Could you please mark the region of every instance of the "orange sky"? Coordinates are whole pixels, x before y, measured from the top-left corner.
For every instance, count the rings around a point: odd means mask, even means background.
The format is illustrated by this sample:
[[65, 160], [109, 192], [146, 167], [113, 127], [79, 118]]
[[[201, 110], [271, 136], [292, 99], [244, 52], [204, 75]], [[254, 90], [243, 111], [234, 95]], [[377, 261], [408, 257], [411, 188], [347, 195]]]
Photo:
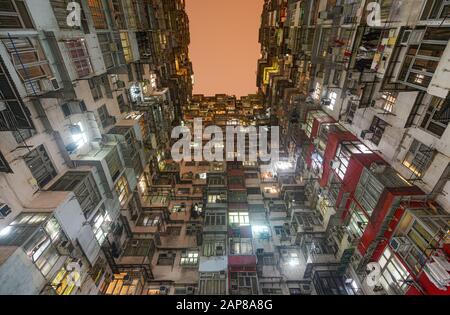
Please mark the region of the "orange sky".
[[260, 17], [264, 0], [185, 0], [190, 22], [191, 43], [189, 48], [195, 76], [194, 94], [200, 94], [211, 95], [223, 93], [240, 96], [256, 92], [256, 75], [257, 61], [260, 55], [260, 46], [258, 42], [258, 32], [260, 24]]

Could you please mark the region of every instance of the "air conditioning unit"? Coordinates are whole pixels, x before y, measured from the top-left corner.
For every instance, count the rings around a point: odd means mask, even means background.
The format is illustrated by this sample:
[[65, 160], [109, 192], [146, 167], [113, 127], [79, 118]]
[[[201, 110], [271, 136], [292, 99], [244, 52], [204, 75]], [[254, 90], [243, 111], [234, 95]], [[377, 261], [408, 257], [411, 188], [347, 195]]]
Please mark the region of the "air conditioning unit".
[[332, 18], [332, 14], [330, 12], [323, 10], [325, 11], [320, 11], [319, 14], [319, 19], [326, 20], [326, 19], [330, 19]]
[[118, 89], [126, 88], [125, 87], [125, 82], [120, 80], [119, 79], [116, 83]]
[[7, 205], [3, 203], [0, 203], [0, 219], [2, 219], [9, 215], [12, 211], [10, 207]]
[[408, 238], [404, 237], [393, 237], [390, 242], [390, 245], [392, 249], [396, 252], [402, 253], [405, 252], [410, 249], [412, 245]]
[[368, 130], [363, 130], [361, 133], [361, 138], [365, 140], [369, 140], [372, 139], [372, 138], [374, 134], [372, 131]]
[[321, 101], [321, 105], [324, 106], [329, 106], [331, 103], [331, 99], [327, 98], [322, 98]]
[[307, 284], [301, 284], [301, 290], [302, 294], [310, 294], [312, 293], [312, 289], [311, 285]]
[[53, 90], [59, 90], [60, 88], [60, 86], [56, 78], [52, 78], [51, 77], [50, 82], [53, 88]]
[[378, 174], [383, 173], [386, 169], [386, 164], [376, 163], [372, 163], [370, 167], [370, 170], [374, 173]]
[[186, 295], [193, 295], [195, 292], [195, 288], [193, 287], [187, 287], [186, 290]]
[[118, 50], [117, 44], [113, 42], [111, 43], [110, 44], [110, 51], [113, 52], [117, 52]]
[[222, 246], [217, 246], [216, 249], [216, 255], [218, 256], [222, 256], [224, 255], [224, 251]]
[[404, 31], [404, 32], [401, 39], [401, 45], [416, 45], [420, 44], [425, 33], [425, 29], [421, 29], [417, 30], [408, 30]]
[[333, 159], [330, 163], [330, 167], [334, 170], [338, 169], [340, 166], [340, 161], [334, 160]]
[[160, 293], [160, 295], [167, 295], [169, 292], [170, 288], [163, 286], [162, 285], [159, 289]]
[[225, 271], [220, 271], [219, 276], [220, 279], [225, 279], [226, 278], [226, 274]]
[[341, 48], [339, 47], [332, 47], [331, 51], [332, 55], [337, 56], [339, 56], [341, 53]]

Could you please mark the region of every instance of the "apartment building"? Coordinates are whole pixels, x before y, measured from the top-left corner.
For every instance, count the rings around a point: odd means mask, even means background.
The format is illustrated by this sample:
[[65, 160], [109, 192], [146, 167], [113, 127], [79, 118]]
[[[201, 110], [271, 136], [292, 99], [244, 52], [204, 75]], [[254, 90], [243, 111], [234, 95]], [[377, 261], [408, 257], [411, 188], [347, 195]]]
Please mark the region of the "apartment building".
[[[310, 279], [316, 294], [429, 294], [448, 295], [448, 261], [449, 257], [448, 238], [450, 200], [449, 195], [449, 113], [448, 59], [450, 32], [448, 16], [449, 3], [445, 1], [404, 1], [388, 0], [376, 1], [302, 0], [266, 0], [264, 5], [260, 35], [262, 57], [258, 62], [257, 84], [266, 106], [272, 110], [272, 119], [283, 129], [282, 134], [286, 136], [286, 147], [293, 146], [298, 154], [296, 178], [304, 185], [305, 198], [301, 207], [289, 205], [290, 229], [295, 235], [295, 244], [301, 247], [306, 264], [304, 280]], [[378, 284], [369, 287], [367, 265], [371, 262], [378, 262], [381, 268], [381, 277]], [[371, 13], [373, 7], [379, 8], [380, 20], [376, 21]]]
[[80, 6], [80, 15], [69, 23], [70, 6], [67, 0], [11, 1], [0, 4], [0, 38], [1, 74], [0, 129], [1, 133], [0, 202], [0, 293], [5, 294], [147, 294], [149, 281], [159, 277], [159, 269], [151, 269], [157, 246], [168, 246], [160, 234], [165, 233], [163, 206], [154, 209], [152, 183], [160, 184], [158, 164], [168, 148], [172, 124], [180, 120], [182, 107], [188, 102], [192, 91], [192, 66], [188, 58], [189, 26], [183, 0], [88, 0], [74, 1]]

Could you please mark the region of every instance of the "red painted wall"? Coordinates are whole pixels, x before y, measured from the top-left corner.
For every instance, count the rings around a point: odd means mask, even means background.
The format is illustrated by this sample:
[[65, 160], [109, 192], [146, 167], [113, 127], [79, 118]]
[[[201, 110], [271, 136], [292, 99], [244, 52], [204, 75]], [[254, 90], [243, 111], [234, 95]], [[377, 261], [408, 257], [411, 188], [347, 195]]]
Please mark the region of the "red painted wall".
[[340, 142], [345, 141], [356, 141], [358, 137], [349, 132], [337, 132], [328, 134], [328, 139], [327, 144], [324, 155], [323, 170], [323, 174], [321, 179], [319, 183], [321, 187], [325, 187], [327, 184], [331, 169], [330, 163], [334, 158], [336, 154]]

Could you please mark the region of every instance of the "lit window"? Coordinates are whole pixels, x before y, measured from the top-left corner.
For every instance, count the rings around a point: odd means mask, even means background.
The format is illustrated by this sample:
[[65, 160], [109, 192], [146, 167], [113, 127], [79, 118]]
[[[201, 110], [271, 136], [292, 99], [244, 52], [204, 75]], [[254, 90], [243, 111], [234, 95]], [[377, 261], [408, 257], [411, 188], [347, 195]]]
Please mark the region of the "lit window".
[[230, 254], [233, 255], [253, 255], [252, 239], [248, 238], [230, 238]]
[[120, 32], [120, 37], [122, 45], [124, 55], [125, 59], [126, 62], [129, 63], [133, 61], [133, 56], [131, 46], [129, 39], [129, 36], [127, 32]]
[[72, 129], [72, 138], [75, 143], [76, 143], [77, 147], [77, 148], [81, 148], [84, 144], [86, 144], [88, 139], [87, 138], [82, 122], [80, 120]]
[[329, 108], [333, 110], [336, 103], [337, 97], [337, 93], [335, 92], [331, 92], [329, 95], [330, 103]]
[[107, 28], [107, 26], [104, 12], [101, 0], [89, 0], [88, 2], [89, 8], [91, 12], [92, 18], [94, 23], [94, 27], [97, 29], [103, 29]]
[[321, 95], [321, 90], [322, 88], [320, 83], [318, 81], [316, 84], [315, 90], [313, 96], [314, 99], [319, 100]]
[[198, 263], [199, 255], [198, 251], [186, 251], [181, 254], [181, 258], [180, 265], [185, 266], [196, 266]]
[[247, 212], [230, 212], [229, 215], [229, 223], [232, 224], [240, 225], [241, 226], [250, 225], [249, 218], [249, 213]]
[[208, 203], [223, 203], [227, 201], [225, 192], [220, 194], [214, 194], [208, 195]]
[[427, 146], [414, 139], [412, 144], [403, 161], [403, 165], [410, 169], [417, 177], [422, 177], [424, 172], [427, 170], [431, 163], [434, 156], [434, 150]]
[[130, 194], [127, 180], [123, 175], [118, 181], [116, 185], [115, 186], [116, 191], [118, 194], [121, 207], [125, 207], [127, 203], [127, 200]]
[[109, 215], [102, 209], [102, 210], [98, 212], [92, 221], [93, 231], [100, 245], [102, 245], [105, 240], [110, 228], [112, 221]]
[[404, 294], [409, 287], [408, 280], [410, 280], [410, 276], [409, 273], [400, 261], [392, 252], [389, 247], [387, 247], [379, 261], [381, 268], [381, 275], [380, 282], [383, 287], [388, 293], [397, 294]]
[[383, 107], [383, 110], [390, 113], [392, 112], [397, 99], [396, 95], [393, 95], [395, 94], [388, 92], [384, 92], [381, 97], [385, 100]]

